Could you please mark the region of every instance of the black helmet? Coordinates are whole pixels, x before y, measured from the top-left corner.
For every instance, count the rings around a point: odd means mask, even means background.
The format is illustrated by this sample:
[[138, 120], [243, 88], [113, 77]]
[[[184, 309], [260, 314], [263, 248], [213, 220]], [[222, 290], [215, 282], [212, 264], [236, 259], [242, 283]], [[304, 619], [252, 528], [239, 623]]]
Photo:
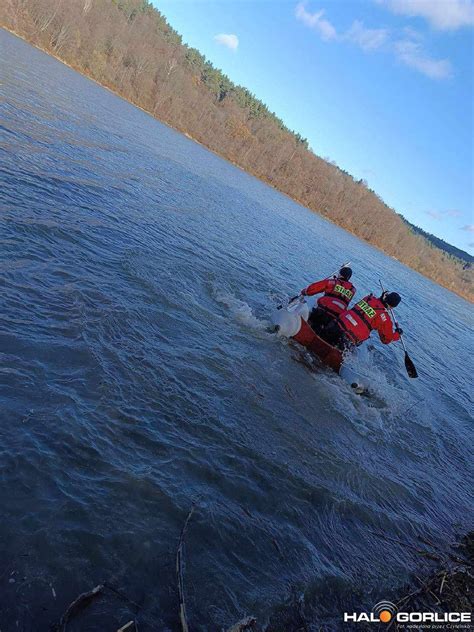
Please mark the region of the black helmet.
[[381, 297], [382, 302], [387, 306], [393, 308], [397, 307], [401, 301], [401, 298], [399, 294], [395, 292], [384, 292]]
[[351, 278], [352, 274], [352, 269], [349, 267], [345, 266], [340, 269], [339, 273], [339, 277], [347, 281]]

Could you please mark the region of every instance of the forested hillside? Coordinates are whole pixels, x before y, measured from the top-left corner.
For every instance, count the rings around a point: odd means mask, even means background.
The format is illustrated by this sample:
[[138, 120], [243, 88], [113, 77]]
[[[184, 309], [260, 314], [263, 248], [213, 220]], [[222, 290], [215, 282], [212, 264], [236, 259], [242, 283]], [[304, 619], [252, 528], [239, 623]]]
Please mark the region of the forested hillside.
[[413, 224], [404, 218], [404, 220], [414, 232], [421, 235], [426, 239], [437, 247], [456, 258], [460, 259], [469, 264], [473, 264], [474, 258], [468, 253], [454, 246]]
[[309, 149], [306, 139], [288, 129], [280, 119], [244, 87], [236, 86], [197, 51], [182, 44], [181, 38], [167, 23], [163, 16], [145, 0], [1, 0], [0, 5], [0, 23], [141, 107], [157, 118], [190, 135], [201, 143], [305, 205], [446, 287], [472, 300], [474, 296], [470, 270], [463, 270], [463, 262], [436, 247], [411, 229], [403, 219], [360, 180], [355, 180], [347, 173], [316, 155]]

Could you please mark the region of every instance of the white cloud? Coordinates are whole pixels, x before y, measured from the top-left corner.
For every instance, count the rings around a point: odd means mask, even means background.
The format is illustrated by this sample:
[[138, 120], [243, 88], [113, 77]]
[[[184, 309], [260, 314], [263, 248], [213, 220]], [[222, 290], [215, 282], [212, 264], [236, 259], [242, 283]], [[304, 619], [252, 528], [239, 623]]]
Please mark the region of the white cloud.
[[426, 214], [434, 219], [439, 220], [441, 220], [443, 216], [444, 215], [440, 212], [432, 210], [428, 211], [426, 211]]
[[425, 18], [434, 29], [441, 30], [456, 30], [463, 27], [474, 25], [474, 4], [473, 0], [375, 0], [380, 4], [385, 5], [394, 13], [411, 17], [420, 17]]
[[439, 80], [449, 78], [452, 74], [452, 66], [448, 59], [434, 59], [424, 52], [420, 43], [412, 40], [399, 40], [394, 43], [394, 50], [397, 57], [402, 63], [416, 70], [430, 78]]
[[[355, 20], [346, 32], [339, 34], [334, 26], [324, 16], [324, 11], [320, 10], [312, 13], [306, 9], [306, 2], [302, 1], [296, 5], [295, 14], [297, 19], [316, 32], [325, 41], [350, 42], [366, 52], [377, 51], [389, 52], [405, 65], [435, 80], [448, 79], [452, 74], [452, 67], [449, 60], [432, 58], [423, 48], [423, 35], [409, 26], [402, 28], [403, 35], [397, 40], [388, 28], [368, 28], [359, 20]], [[417, 0], [374, 0], [380, 4], [411, 2], [416, 4]], [[452, 2], [461, 2], [465, 0], [436, 0], [441, 4]], [[431, 5], [432, 0], [418, 0]]]
[[214, 40], [218, 43], [230, 49], [231, 50], [236, 51], [239, 45], [239, 40], [237, 35], [233, 34], [226, 34], [222, 33], [214, 36]]
[[461, 228], [461, 230], [469, 232], [474, 232], [474, 225], [472, 224], [468, 225], [465, 225], [465, 226]]
[[388, 40], [389, 32], [388, 30], [383, 28], [375, 29], [366, 28], [361, 21], [355, 20], [346, 35], [346, 38], [356, 44], [365, 51], [369, 51], [378, 49]]
[[337, 38], [337, 32], [333, 25], [323, 17], [324, 13], [324, 9], [313, 13], [311, 13], [306, 10], [305, 2], [299, 2], [296, 7], [295, 14], [297, 19], [303, 22], [307, 26], [315, 30], [323, 40], [327, 41], [332, 40]]
[[423, 34], [410, 26], [404, 26], [402, 30], [403, 31], [403, 35], [405, 38], [417, 41], [423, 41], [424, 37]]
[[306, 2], [299, 2], [296, 7], [295, 14], [298, 19], [310, 28], [316, 31], [322, 39], [326, 41], [333, 40], [347, 40], [357, 45], [365, 51], [374, 50], [383, 45], [388, 37], [388, 31], [385, 29], [372, 29], [366, 28], [362, 22], [358, 20], [354, 21], [350, 29], [343, 35], [339, 36], [336, 29], [324, 16], [324, 10], [320, 10], [313, 13], [306, 11]]
[[460, 217], [462, 214], [460, 211], [454, 210], [438, 211], [434, 210], [431, 210], [424, 212], [428, 215], [434, 219], [439, 220], [451, 217], [454, 218]]

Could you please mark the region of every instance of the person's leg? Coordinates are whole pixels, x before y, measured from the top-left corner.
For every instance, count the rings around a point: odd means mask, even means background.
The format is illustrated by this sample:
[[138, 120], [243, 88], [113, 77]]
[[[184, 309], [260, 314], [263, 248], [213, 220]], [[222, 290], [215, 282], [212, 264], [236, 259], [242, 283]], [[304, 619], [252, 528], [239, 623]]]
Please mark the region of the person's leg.
[[342, 343], [342, 339], [343, 333], [335, 320], [334, 320], [327, 325], [321, 333], [321, 337], [329, 344], [333, 346], [339, 346], [339, 343]]
[[352, 353], [356, 346], [348, 337], [344, 331], [340, 327], [337, 320], [333, 319], [330, 323], [321, 333], [321, 337], [330, 345], [338, 348], [345, 353]]
[[316, 333], [320, 334], [325, 327], [333, 320], [325, 311], [317, 307], [312, 310], [308, 320], [308, 323]]
[[356, 348], [356, 346], [343, 332], [342, 334], [338, 344], [339, 348], [343, 350], [344, 354], [349, 354], [353, 352]]

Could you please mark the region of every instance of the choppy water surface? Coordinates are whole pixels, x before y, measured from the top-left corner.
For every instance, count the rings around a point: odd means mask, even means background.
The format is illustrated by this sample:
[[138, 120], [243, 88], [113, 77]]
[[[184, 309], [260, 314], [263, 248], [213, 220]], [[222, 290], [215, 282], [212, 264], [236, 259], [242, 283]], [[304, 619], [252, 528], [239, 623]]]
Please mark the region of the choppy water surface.
[[[47, 630], [78, 594], [107, 579], [141, 605], [140, 630], [178, 630], [174, 558], [180, 531], [192, 503], [199, 501], [186, 536], [186, 589], [192, 630], [219, 630], [252, 613], [262, 623], [285, 602], [293, 586], [304, 595], [306, 617], [326, 629], [340, 629], [343, 610], [370, 607], [381, 598], [390, 599], [421, 561], [412, 550], [376, 536], [374, 531], [416, 546], [419, 534], [444, 547], [471, 526], [472, 448], [468, 387], [470, 376], [469, 304], [327, 222], [37, 50], [0, 31], [1, 91], [0, 285], [1, 289], [0, 338], [1, 420], [0, 630]], [[299, 362], [301, 353], [265, 332], [274, 301], [333, 271], [338, 263], [351, 259], [359, 294], [376, 288], [379, 275], [405, 299], [398, 311], [420, 379], [406, 378], [401, 348], [374, 343], [370, 371], [377, 399], [358, 398], [340, 378], [323, 370], [312, 372]], [[112, 631], [132, 618], [128, 604], [108, 596], [67, 629]]]

